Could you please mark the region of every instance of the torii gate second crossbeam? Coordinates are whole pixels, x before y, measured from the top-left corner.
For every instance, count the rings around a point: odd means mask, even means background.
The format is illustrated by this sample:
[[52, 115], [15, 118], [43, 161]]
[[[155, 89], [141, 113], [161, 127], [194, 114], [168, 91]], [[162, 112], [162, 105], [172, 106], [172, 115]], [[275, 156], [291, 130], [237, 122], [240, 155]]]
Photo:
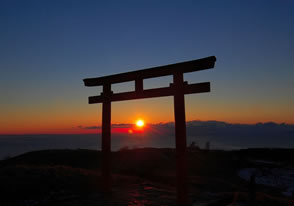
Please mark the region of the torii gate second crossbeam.
[[[85, 86], [103, 86], [103, 92], [98, 96], [89, 96], [89, 104], [102, 103], [102, 168], [103, 188], [105, 192], [111, 192], [111, 176], [110, 172], [111, 156], [111, 101], [118, 101], [169, 96], [174, 96], [175, 131], [176, 139], [176, 163], [177, 167], [176, 171], [177, 177], [177, 198], [178, 204], [183, 206], [188, 205], [187, 174], [186, 141], [186, 131], [185, 108], [184, 95], [195, 93], [210, 92], [210, 84], [209, 82], [190, 84], [184, 81], [183, 74], [185, 73], [198, 71], [213, 68], [216, 60], [214, 56], [204, 58], [185, 62], [184, 62], [162, 66], [129, 72], [101, 77], [84, 79]], [[143, 85], [143, 80], [146, 79], [159, 77], [169, 75], [173, 75], [173, 83], [168, 87], [149, 89], [144, 90]], [[135, 81], [135, 91], [119, 93], [113, 93], [111, 90], [111, 84], [125, 82], [129, 81]]]

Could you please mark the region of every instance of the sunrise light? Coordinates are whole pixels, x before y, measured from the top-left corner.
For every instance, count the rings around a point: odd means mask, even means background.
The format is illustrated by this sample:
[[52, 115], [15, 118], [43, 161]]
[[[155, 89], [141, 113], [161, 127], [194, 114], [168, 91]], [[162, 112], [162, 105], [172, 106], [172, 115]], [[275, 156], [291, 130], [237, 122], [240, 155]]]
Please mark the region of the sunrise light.
[[136, 125], [138, 127], [143, 127], [144, 125], [144, 121], [142, 120], [137, 120]]

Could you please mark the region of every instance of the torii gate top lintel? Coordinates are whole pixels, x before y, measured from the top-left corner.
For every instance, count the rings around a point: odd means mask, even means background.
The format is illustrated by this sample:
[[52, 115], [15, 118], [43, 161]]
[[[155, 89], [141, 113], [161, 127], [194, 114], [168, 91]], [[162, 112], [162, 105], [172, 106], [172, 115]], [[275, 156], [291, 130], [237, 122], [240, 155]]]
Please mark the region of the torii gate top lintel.
[[216, 56], [211, 56], [205, 58], [189, 61], [172, 64], [161, 66], [150, 68], [139, 70], [128, 72], [117, 74], [94, 78], [87, 78], [83, 80], [85, 85], [90, 87], [93, 86], [99, 86], [107, 84], [111, 84], [123, 82], [132, 81], [138, 79], [145, 79], [158, 77], [163, 76], [171, 75], [178, 72], [183, 73], [198, 71], [213, 68], [216, 60]]
[[[174, 86], [178, 88], [180, 86], [179, 82], [175, 81], [175, 76], [182, 75], [185, 73], [198, 71], [213, 68], [216, 60], [216, 56], [211, 56], [205, 58], [173, 64], [156, 67], [134, 71], [112, 75], [94, 78], [88, 78], [83, 80], [85, 85], [90, 87], [95, 86], [99, 86], [103, 85], [103, 93], [98, 96], [89, 96], [89, 104], [99, 103], [103, 102], [105, 98], [110, 98], [110, 101], [119, 101], [137, 99], [170, 96], [174, 95], [176, 90], [172, 87]], [[168, 75], [174, 75], [174, 83], [167, 87], [143, 90], [143, 79], [154, 78]], [[210, 83], [208, 82], [193, 84], [187, 84], [187, 82], [183, 82], [183, 93], [186, 94], [209, 92], [210, 90]], [[111, 90], [111, 84], [119, 83], [129, 81], [135, 81], [135, 91], [125, 92], [121, 93], [113, 94]]]

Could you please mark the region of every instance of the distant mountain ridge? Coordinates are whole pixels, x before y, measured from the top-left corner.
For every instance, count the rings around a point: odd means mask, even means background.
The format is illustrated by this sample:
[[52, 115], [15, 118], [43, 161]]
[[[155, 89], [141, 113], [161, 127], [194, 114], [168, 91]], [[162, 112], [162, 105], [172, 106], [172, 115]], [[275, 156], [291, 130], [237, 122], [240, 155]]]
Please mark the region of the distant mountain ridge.
[[267, 122], [260, 122], [253, 124], [248, 124], [234, 123], [230, 123], [222, 121], [212, 120], [205, 121], [197, 120], [193, 120], [191, 121], [187, 121], [187, 125], [202, 126], [208, 126], [206, 125], [213, 126], [238, 126], [258, 126], [275, 127], [279, 126], [286, 127], [292, 127], [292, 129], [294, 128], [294, 124], [281, 123], [271, 122], [273, 121]]
[[[186, 125], [187, 129], [187, 135], [189, 141], [195, 141], [203, 143], [209, 141], [222, 145], [229, 145], [233, 148], [268, 147], [273, 148], [271, 147], [294, 148], [294, 125], [292, 124], [269, 122], [252, 124], [236, 124], [219, 121], [211, 120], [213, 121], [205, 121], [195, 120], [193, 121], [188, 121]], [[172, 136], [174, 135], [174, 123], [169, 122], [169, 123], [152, 124], [151, 126], [152, 130], [160, 134], [164, 134]]]

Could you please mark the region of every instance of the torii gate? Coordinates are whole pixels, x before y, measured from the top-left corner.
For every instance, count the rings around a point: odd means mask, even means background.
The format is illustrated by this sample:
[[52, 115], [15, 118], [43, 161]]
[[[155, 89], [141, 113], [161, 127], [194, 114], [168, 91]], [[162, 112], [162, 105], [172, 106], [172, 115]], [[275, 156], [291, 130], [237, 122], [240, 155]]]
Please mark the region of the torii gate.
[[[184, 62], [156, 67], [118, 74], [108, 76], [84, 79], [85, 86], [103, 86], [103, 91], [100, 96], [89, 96], [89, 104], [102, 103], [102, 167], [103, 189], [106, 193], [111, 191], [111, 176], [110, 172], [111, 152], [111, 101], [118, 101], [138, 99], [159, 97], [170, 96], [174, 96], [175, 131], [176, 141], [176, 163], [177, 167], [176, 171], [177, 177], [177, 197], [178, 205], [188, 205], [187, 174], [186, 141], [186, 131], [185, 108], [184, 95], [195, 93], [210, 92], [210, 83], [208, 82], [192, 84], [188, 84], [183, 78], [183, 73], [193, 72], [213, 68], [216, 60], [215, 56], [211, 56], [205, 58]], [[168, 75], [173, 75], [173, 83], [168, 87], [149, 89], [144, 90], [143, 85], [143, 80], [146, 79], [159, 77]], [[116, 93], [111, 92], [111, 84], [125, 82], [129, 81], [135, 81], [135, 91]]]

